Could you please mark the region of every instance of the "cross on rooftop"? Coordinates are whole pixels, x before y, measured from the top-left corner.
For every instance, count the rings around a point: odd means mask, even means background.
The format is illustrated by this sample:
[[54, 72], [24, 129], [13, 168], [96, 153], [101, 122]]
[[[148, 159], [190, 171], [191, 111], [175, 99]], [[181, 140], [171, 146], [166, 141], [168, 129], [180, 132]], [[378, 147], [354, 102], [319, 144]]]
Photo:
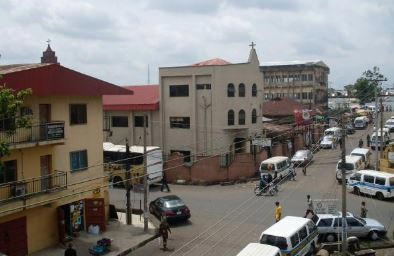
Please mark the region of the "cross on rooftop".
[[253, 50], [254, 48], [254, 47], [256, 44], [252, 41], [250, 45], [249, 45]]
[[49, 38], [46, 42], [49, 44], [50, 44], [51, 40]]

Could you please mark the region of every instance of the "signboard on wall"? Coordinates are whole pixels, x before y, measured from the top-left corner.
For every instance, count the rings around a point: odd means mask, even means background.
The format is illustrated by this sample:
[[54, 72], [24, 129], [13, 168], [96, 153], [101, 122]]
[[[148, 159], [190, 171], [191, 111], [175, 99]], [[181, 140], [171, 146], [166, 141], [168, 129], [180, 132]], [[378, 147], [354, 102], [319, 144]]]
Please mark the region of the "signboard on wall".
[[313, 202], [313, 209], [315, 214], [338, 214], [338, 199], [314, 199]]
[[47, 138], [49, 140], [57, 139], [61, 139], [64, 138], [64, 123], [62, 122], [58, 122], [60, 123], [52, 123], [46, 124], [46, 128]]
[[270, 147], [272, 143], [270, 138], [265, 138], [257, 137], [252, 140], [252, 145], [264, 147]]

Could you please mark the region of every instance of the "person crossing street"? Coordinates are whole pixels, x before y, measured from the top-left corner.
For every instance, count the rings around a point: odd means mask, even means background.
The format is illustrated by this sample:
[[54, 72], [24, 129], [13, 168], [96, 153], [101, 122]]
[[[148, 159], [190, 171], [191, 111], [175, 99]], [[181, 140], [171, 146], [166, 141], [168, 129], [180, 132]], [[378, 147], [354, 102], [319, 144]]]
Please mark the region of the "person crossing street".
[[276, 205], [275, 210], [275, 221], [278, 222], [280, 221], [282, 214], [282, 207], [281, 207], [279, 202], [276, 202], [275, 205]]
[[314, 215], [313, 204], [313, 202], [310, 195], [307, 195], [307, 210], [306, 210], [304, 218], [307, 218], [309, 214], [310, 214]]
[[165, 217], [164, 216], [160, 224], [159, 229], [159, 233], [161, 236], [163, 243], [163, 250], [166, 251], [167, 249], [167, 242], [169, 234], [171, 231], [170, 227]]

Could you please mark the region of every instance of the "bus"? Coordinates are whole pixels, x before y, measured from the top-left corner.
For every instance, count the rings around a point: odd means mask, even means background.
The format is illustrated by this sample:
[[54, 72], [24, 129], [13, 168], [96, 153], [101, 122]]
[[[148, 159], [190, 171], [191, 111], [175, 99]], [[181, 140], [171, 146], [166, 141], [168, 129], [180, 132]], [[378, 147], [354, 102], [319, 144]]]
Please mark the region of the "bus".
[[[104, 169], [109, 175], [110, 182], [112, 182], [116, 187], [120, 187], [124, 186], [125, 174], [125, 161], [121, 160], [126, 158], [126, 145], [118, 145], [108, 142], [103, 142], [104, 165]], [[147, 160], [147, 164], [148, 184], [160, 182], [163, 176], [163, 155], [160, 147], [154, 146], [146, 146]], [[144, 175], [143, 156], [144, 146], [136, 146], [134, 145], [129, 147], [130, 152], [131, 176], [132, 177], [131, 184], [138, 184], [142, 182], [142, 178], [135, 178]]]

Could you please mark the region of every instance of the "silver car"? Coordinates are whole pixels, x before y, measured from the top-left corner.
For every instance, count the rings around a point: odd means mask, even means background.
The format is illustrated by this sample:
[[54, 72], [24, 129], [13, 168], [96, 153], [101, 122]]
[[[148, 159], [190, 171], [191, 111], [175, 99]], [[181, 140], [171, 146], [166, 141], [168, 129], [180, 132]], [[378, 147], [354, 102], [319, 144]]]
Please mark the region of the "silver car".
[[291, 160], [295, 167], [308, 165], [312, 160], [313, 159], [313, 155], [311, 151], [309, 150], [298, 150], [295, 154]]
[[[356, 217], [352, 214], [348, 213], [346, 218], [347, 226], [347, 232], [348, 236], [355, 236], [361, 238], [366, 237], [372, 240], [376, 240], [380, 237], [384, 237], [387, 232], [386, 228], [382, 224], [376, 220], [369, 218], [362, 218]], [[341, 214], [336, 215], [330, 214], [315, 214], [312, 219], [315, 223], [317, 227], [320, 238], [324, 241], [332, 242], [336, 241], [340, 238], [342, 230], [342, 219]]]
[[320, 143], [321, 148], [326, 149], [330, 149], [334, 148], [334, 137], [332, 136], [324, 136], [321, 142]]

